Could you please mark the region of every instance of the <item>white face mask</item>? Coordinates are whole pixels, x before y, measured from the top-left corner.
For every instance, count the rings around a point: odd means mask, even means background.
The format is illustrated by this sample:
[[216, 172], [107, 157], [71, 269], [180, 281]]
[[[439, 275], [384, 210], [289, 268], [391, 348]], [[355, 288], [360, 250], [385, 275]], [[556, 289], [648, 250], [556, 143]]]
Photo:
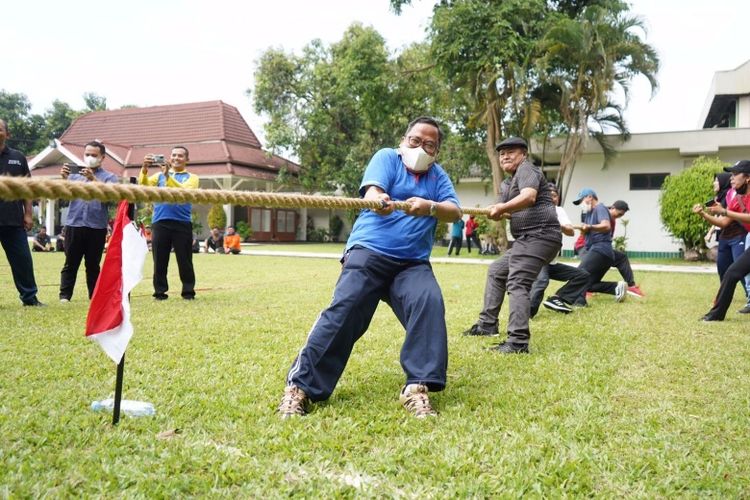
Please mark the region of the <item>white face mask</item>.
[[588, 202], [582, 202], [581, 205], [582, 210], [585, 214], [586, 213], [590, 212], [591, 208], [591, 204]]
[[100, 162], [100, 159], [92, 156], [86, 156], [85, 158], [85, 162], [88, 168], [95, 168], [99, 166]]
[[400, 149], [402, 160], [406, 167], [412, 171], [419, 173], [426, 172], [435, 160], [435, 157], [428, 154], [420, 147], [412, 148], [401, 146]]

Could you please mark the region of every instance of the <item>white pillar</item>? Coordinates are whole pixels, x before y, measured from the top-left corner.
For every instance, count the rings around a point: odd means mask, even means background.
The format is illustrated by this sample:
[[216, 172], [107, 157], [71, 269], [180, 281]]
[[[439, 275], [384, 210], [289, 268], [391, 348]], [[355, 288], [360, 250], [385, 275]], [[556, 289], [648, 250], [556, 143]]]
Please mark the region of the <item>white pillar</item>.
[[234, 225], [233, 214], [233, 206], [230, 204], [224, 204], [223, 207], [226, 217], [227, 222], [227, 226], [232, 226]]
[[307, 208], [301, 208], [299, 214], [300, 214], [299, 231], [300, 237], [300, 241], [307, 241]]
[[51, 199], [46, 201], [46, 205], [45, 224], [47, 232], [51, 237], [55, 236], [55, 229], [54, 225], [55, 219], [55, 200]]

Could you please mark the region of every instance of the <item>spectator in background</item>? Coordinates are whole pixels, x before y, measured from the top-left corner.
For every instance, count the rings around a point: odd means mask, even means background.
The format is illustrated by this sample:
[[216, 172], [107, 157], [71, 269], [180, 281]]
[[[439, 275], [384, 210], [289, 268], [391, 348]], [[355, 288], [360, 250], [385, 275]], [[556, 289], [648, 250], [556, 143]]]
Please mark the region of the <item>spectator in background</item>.
[[[155, 203], [152, 221], [152, 251], [154, 263], [153, 285], [154, 289], [153, 296], [155, 300], [168, 300], [167, 292], [169, 288], [167, 274], [171, 251], [174, 250], [182, 284], [181, 297], [186, 300], [193, 300], [195, 296], [195, 274], [192, 261], [192, 222], [191, 217], [192, 207], [190, 203], [179, 204]], [[163, 156], [148, 154], [144, 158], [139, 179], [139, 184], [170, 189], [199, 189], [199, 177], [185, 170], [189, 160], [189, 150], [183, 146], [174, 146], [171, 151], [170, 160], [164, 161]], [[160, 167], [160, 172], [149, 176], [148, 171], [151, 166]]]
[[240, 254], [241, 250], [241, 239], [240, 235], [236, 233], [234, 227], [228, 226], [226, 230], [226, 233], [223, 239], [223, 249], [225, 254], [230, 254], [230, 253], [235, 255]]
[[37, 252], [53, 252], [54, 248], [51, 242], [51, 237], [47, 234], [46, 227], [42, 226], [37, 234], [34, 238], [32, 242], [32, 251]]
[[[32, 230], [33, 225], [31, 200], [22, 200], [8, 201], [0, 200], [0, 242], [5, 252], [11, 271], [14, 283], [24, 306], [44, 306], [37, 298], [38, 289], [34, 278], [33, 260], [28, 243], [26, 231]], [[0, 175], [5, 175], [17, 177], [31, 177], [25, 155], [19, 151], [8, 147], [6, 142], [10, 135], [6, 120], [0, 119]]]
[[475, 219], [475, 215], [470, 215], [467, 221], [466, 220], [465, 230], [467, 245], [467, 252], [471, 254], [471, 246], [473, 241], [480, 254], [482, 252], [481, 244], [478, 237], [478, 224]]
[[[100, 271], [100, 263], [106, 242], [109, 217], [109, 204], [95, 200], [88, 201], [77, 199], [71, 201], [65, 222], [66, 228], [66, 238], [65, 261], [61, 271], [59, 297], [60, 303], [68, 303], [72, 298], [81, 261], [85, 264], [88, 299], [92, 297]], [[92, 141], [84, 146], [84, 162], [86, 166], [79, 168], [75, 165], [64, 164], [60, 172], [62, 178], [71, 182], [96, 183], [118, 183], [118, 176], [102, 168], [106, 150], [104, 145], [98, 141]], [[77, 171], [71, 173], [71, 166]]]
[[451, 234], [451, 239], [448, 250], [448, 256], [450, 256], [453, 250], [456, 249], [456, 256], [460, 255], [460, 251], [462, 246], [463, 235], [463, 231], [465, 224], [462, 218], [452, 223]]
[[205, 240], [205, 253], [215, 253], [224, 254], [224, 240], [220, 231], [218, 227], [211, 228], [210, 236]]
[[57, 236], [55, 242], [55, 247], [56, 251], [60, 252], [64, 252], [65, 250], [65, 236], [66, 230], [65, 226], [63, 226], [60, 233]]

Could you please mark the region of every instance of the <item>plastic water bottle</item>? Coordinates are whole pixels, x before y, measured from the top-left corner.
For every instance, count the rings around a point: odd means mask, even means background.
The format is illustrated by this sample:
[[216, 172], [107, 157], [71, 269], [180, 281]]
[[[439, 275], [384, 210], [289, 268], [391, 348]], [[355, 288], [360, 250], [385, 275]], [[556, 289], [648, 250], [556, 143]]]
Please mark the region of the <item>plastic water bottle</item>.
[[[121, 400], [120, 408], [120, 412], [130, 416], [150, 416], [155, 415], [156, 412], [154, 406], [148, 402], [129, 400]], [[93, 401], [90, 408], [95, 411], [105, 411], [112, 412], [114, 408], [114, 399], [111, 398], [100, 401]]]

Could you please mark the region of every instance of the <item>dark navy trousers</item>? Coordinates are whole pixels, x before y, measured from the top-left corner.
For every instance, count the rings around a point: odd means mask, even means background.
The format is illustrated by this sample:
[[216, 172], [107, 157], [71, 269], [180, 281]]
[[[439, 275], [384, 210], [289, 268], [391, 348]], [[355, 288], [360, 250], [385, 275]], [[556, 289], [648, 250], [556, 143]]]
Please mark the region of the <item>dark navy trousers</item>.
[[287, 384], [299, 386], [312, 401], [326, 400], [330, 396], [343, 372], [355, 343], [367, 330], [380, 300], [388, 303], [407, 332], [399, 357], [408, 384], [416, 383], [427, 385], [432, 392], [445, 388], [448, 356], [444, 305], [442, 294], [429, 262], [419, 261], [407, 261], [391, 258], [356, 245], [345, 256], [342, 272], [336, 285], [332, 302], [320, 315], [310, 332], [306, 343], [298, 355], [287, 376]]
[[35, 281], [32, 256], [30, 250], [25, 230], [21, 227], [9, 226], [0, 226], [0, 242], [5, 251], [11, 270], [14, 282], [19, 294], [21, 301], [26, 304], [30, 304], [36, 302], [37, 288]]

